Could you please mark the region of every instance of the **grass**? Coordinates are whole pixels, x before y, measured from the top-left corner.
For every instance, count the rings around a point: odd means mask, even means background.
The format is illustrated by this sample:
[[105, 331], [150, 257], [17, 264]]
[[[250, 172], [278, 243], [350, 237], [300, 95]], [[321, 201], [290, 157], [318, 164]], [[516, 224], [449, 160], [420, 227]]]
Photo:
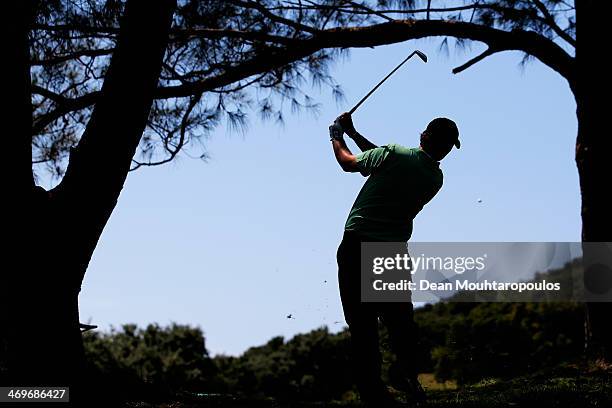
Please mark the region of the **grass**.
[[419, 381], [425, 390], [430, 392], [439, 391], [444, 391], [457, 390], [458, 388], [456, 381], [449, 380], [444, 382], [440, 382], [435, 379], [434, 374], [430, 373], [424, 373], [419, 375]]
[[[431, 374], [422, 374], [419, 378], [427, 392], [428, 398], [427, 407], [490, 408], [513, 408], [534, 407], [543, 408], [612, 407], [612, 373], [608, 371], [596, 371], [582, 372], [576, 367], [567, 366], [544, 371], [511, 379], [489, 379], [467, 386], [459, 386], [453, 382], [438, 383]], [[335, 406], [336, 407], [357, 407], [362, 405], [355, 401], [341, 401], [312, 403], [302, 402], [279, 402], [272, 399], [248, 399], [216, 394], [203, 394], [162, 404], [150, 404], [143, 402], [133, 402], [125, 404], [122, 408], [156, 408], [251, 407], [274, 408]]]
[[593, 374], [577, 376], [557, 375], [550, 373], [540, 373], [504, 381], [494, 379], [453, 390], [441, 390], [428, 392], [430, 407], [463, 407], [467, 408], [494, 407], [537, 407], [542, 408], [551, 407], [612, 407], [612, 379], [609, 374]]

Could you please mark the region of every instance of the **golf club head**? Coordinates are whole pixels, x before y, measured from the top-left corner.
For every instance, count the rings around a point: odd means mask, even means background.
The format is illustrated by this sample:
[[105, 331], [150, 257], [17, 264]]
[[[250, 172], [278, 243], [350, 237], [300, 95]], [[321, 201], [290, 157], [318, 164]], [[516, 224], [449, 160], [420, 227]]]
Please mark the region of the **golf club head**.
[[425, 63], [427, 62], [427, 57], [423, 52], [419, 50], [415, 50], [415, 54]]

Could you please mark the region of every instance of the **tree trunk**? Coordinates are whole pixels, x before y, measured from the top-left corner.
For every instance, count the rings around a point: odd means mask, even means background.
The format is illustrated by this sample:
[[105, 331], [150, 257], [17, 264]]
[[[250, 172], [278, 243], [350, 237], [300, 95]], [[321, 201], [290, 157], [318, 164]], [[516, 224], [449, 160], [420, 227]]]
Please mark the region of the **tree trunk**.
[[[85, 397], [84, 355], [79, 323], [78, 296], [85, 272], [102, 231], [114, 208], [128, 173], [130, 165], [146, 124], [158, 80], [175, 4], [175, 0], [161, 0], [154, 3], [137, 0], [128, 0], [121, 23], [118, 43], [104, 81], [100, 98], [78, 146], [72, 151], [67, 171], [61, 183], [50, 191], [34, 186], [30, 176], [29, 208], [25, 215], [29, 223], [28, 240], [20, 244], [20, 251], [26, 255], [16, 262], [16, 268], [3, 274], [3, 303], [2, 342], [0, 352], [7, 366], [2, 379], [3, 385], [71, 385], [71, 399]], [[27, 104], [30, 125], [22, 136], [30, 145], [31, 119], [28, 82]], [[27, 61], [27, 46], [17, 43]]]
[[[610, 168], [610, 158], [604, 153], [611, 152], [609, 136], [605, 134], [604, 116], [599, 116], [596, 109], [592, 108], [589, 101], [577, 98], [578, 130], [576, 149], [576, 159], [580, 181], [582, 204], [581, 208], [582, 220], [583, 259], [586, 288], [596, 294], [601, 291], [606, 292], [608, 300], [612, 297], [612, 291], [609, 287], [609, 283], [612, 278], [612, 256], [610, 247], [598, 246], [596, 250], [587, 244], [591, 242], [612, 242], [612, 209], [609, 204], [612, 180]], [[597, 302], [587, 302], [586, 315], [586, 343], [590, 353], [611, 359], [612, 337], [610, 319], [612, 315], [612, 304], [607, 300]], [[594, 268], [596, 264], [604, 267]]]
[[[610, 197], [612, 181], [612, 168], [610, 164], [610, 155], [612, 147], [612, 138], [609, 121], [610, 113], [603, 110], [609, 105], [606, 101], [608, 96], [604, 90], [604, 82], [607, 83], [608, 69], [602, 55], [601, 40], [605, 37], [603, 30], [605, 23], [598, 2], [591, 0], [577, 0], [577, 43], [576, 52], [577, 72], [576, 83], [572, 86], [576, 99], [577, 106], [578, 132], [576, 146], [576, 161], [579, 173], [582, 202], [581, 212], [582, 218], [582, 241], [587, 242], [612, 242], [612, 208], [610, 204]], [[587, 303], [588, 340], [594, 350], [598, 349], [609, 355], [612, 344], [612, 340], [609, 320], [612, 315], [612, 303], [608, 302]], [[610, 261], [610, 252], [594, 254], [590, 248], [584, 245], [585, 275], [590, 273], [589, 265], [598, 262], [606, 263]], [[602, 290], [610, 276], [599, 276], [595, 278]], [[599, 269], [597, 273], [601, 275], [612, 275], [612, 270]]]

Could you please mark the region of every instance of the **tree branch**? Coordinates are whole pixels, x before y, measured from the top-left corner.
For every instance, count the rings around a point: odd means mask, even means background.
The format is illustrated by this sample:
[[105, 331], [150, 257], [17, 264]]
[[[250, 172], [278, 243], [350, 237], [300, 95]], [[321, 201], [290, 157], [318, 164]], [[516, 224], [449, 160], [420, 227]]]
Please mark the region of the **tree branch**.
[[72, 53], [51, 57], [46, 59], [36, 60], [32, 60], [30, 63], [31, 66], [49, 66], [54, 65], [65, 62], [82, 57], [95, 57], [107, 55], [111, 54], [115, 50], [112, 48], [107, 49], [85, 50], [76, 51]]
[[107, 27], [101, 26], [97, 27], [88, 25], [80, 24], [60, 24], [56, 25], [40, 24], [37, 23], [32, 26], [32, 30], [37, 30], [55, 32], [61, 32], [72, 31], [85, 33], [100, 34], [116, 34], [120, 32], [120, 28], [114, 27]]
[[508, 50], [522, 51], [534, 56], [569, 80], [573, 77], [573, 58], [559, 46], [552, 41], [536, 33], [522, 30], [506, 31], [472, 23], [440, 20], [396, 20], [396, 21], [364, 27], [334, 28], [320, 32], [309, 39], [299, 40], [299, 46], [288, 48], [278, 47], [261, 54], [219, 75], [192, 84], [172, 86], [158, 89], [157, 98], [183, 97], [217, 88], [266, 70], [297, 61], [317, 51], [328, 48], [370, 47], [435, 36], [449, 36], [483, 42], [496, 52]]
[[[461, 71], [495, 52], [511, 50], [522, 51], [535, 57], [572, 83], [574, 75], [574, 58], [553, 41], [534, 32], [519, 30], [507, 31], [467, 22], [436, 20], [415, 20], [407, 19], [361, 27], [335, 28], [321, 31], [307, 39], [286, 38], [293, 44], [285, 47], [269, 47], [252, 58], [232, 67], [228, 67], [223, 73], [197, 81], [173, 86], [159, 87], [155, 93], [155, 98], [163, 99], [189, 96], [214, 90], [257, 74], [298, 61], [322, 49], [331, 48], [372, 47], [428, 37], [447, 36], [482, 42], [488, 45], [490, 50], [469, 63], [457, 68]], [[72, 100], [59, 110], [52, 111], [37, 119], [34, 128], [39, 131], [54, 120], [71, 110], [83, 109], [95, 103], [98, 93], [92, 93]], [[239, 31], [231, 35], [240, 36]]]
[[170, 147], [168, 141], [165, 141], [164, 146], [165, 150], [170, 154], [166, 158], [153, 162], [140, 162], [133, 159], [132, 161], [136, 165], [130, 168], [130, 171], [134, 171], [142, 166], [158, 166], [172, 161], [181, 150], [185, 144], [187, 129], [189, 125], [189, 117], [203, 95], [196, 95], [191, 98], [185, 111], [182, 117], [179, 129], [179, 142], [174, 146]]
[[536, 6], [544, 16], [544, 20], [546, 24], [550, 26], [557, 35], [571, 45], [575, 47], [576, 45], [576, 40], [563, 30], [556, 22], [553, 16], [543, 2], [539, 0], [533, 0]]
[[362, 4], [352, 1], [348, 1], [349, 4], [356, 8], [359, 8], [364, 10], [369, 14], [373, 14], [378, 16], [388, 21], [393, 21], [395, 20], [385, 14], [376, 10], [374, 10]]
[[[58, 105], [58, 107], [53, 110], [34, 119], [32, 125], [32, 134], [34, 135], [42, 133], [47, 126], [68, 113], [78, 111], [93, 106], [97, 101], [102, 92], [98, 91], [95, 91], [75, 98], [64, 98]], [[44, 94], [43, 88], [34, 88], [33, 93], [46, 97], [51, 96]], [[51, 93], [51, 91], [45, 90], [46, 91]]]
[[457, 74], [465, 70], [475, 64], [479, 62], [487, 57], [492, 55], [503, 50], [494, 49], [490, 47], [483, 52], [460, 66], [453, 69], [452, 72], [453, 74]]
[[43, 96], [43, 97], [51, 100], [57, 104], [60, 105], [64, 104], [70, 101], [70, 98], [67, 98], [59, 94], [37, 85], [33, 85], [31, 89], [33, 94], [37, 94]]
[[273, 13], [264, 5], [256, 1], [228, 0], [228, 2], [236, 5], [242, 7], [254, 9], [261, 13], [263, 15], [273, 21], [293, 28], [297, 31], [301, 31], [308, 32], [314, 34], [319, 33], [317, 32], [321, 31], [315, 28], [298, 22], [290, 19], [288, 19]]
[[207, 38], [211, 39], [228, 38], [241, 38], [239, 39], [258, 41], [286, 45], [292, 45], [297, 44], [298, 39], [278, 35], [274, 35], [259, 31], [247, 31], [235, 30], [219, 29], [197, 28], [199, 29], [177, 30], [173, 30], [171, 39], [174, 40], [178, 38]]

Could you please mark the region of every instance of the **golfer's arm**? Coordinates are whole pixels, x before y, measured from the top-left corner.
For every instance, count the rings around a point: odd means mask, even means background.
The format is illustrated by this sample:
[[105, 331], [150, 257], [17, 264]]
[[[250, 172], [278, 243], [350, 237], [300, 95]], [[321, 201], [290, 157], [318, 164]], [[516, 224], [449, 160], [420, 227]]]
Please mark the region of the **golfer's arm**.
[[351, 152], [343, 139], [332, 139], [332, 144], [335, 156], [337, 161], [340, 165], [343, 170], [347, 172], [358, 172], [357, 163], [356, 157]]
[[378, 146], [371, 142], [366, 138], [355, 130], [354, 130], [347, 132], [348, 136], [354, 141], [362, 152], [373, 149], [378, 147]]

